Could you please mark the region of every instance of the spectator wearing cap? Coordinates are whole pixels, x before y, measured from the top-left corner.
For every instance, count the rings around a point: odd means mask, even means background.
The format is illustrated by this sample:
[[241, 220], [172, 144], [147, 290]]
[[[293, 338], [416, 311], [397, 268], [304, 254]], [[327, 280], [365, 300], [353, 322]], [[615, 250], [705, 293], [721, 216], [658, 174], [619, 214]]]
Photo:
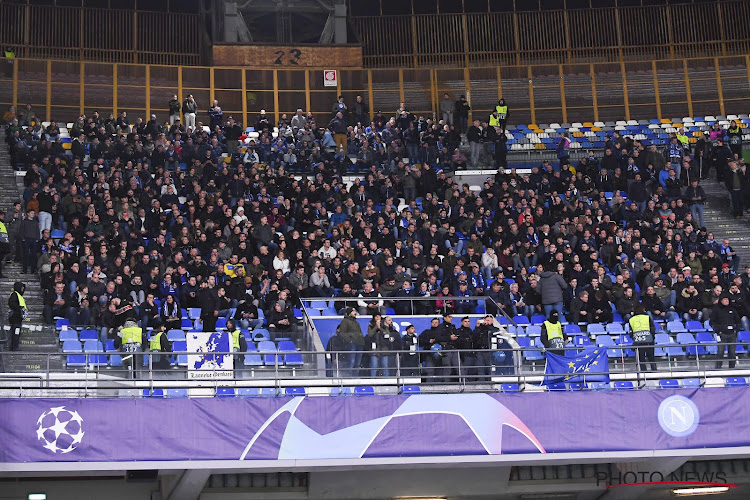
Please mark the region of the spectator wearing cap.
[[355, 309], [351, 307], [347, 307], [344, 312], [344, 316], [338, 327], [339, 335], [341, 337], [343, 350], [349, 352], [341, 358], [339, 366], [343, 376], [355, 377], [359, 375], [364, 345], [364, 336], [361, 327], [356, 318], [357, 313]]

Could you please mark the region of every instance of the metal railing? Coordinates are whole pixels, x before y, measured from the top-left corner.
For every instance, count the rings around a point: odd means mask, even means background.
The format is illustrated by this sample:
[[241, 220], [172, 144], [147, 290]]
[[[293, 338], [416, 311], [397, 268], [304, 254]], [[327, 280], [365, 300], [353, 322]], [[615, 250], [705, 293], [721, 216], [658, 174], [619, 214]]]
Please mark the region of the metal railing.
[[639, 61], [489, 66], [454, 69], [431, 68], [343, 69], [339, 71], [338, 86], [326, 88], [322, 84], [322, 71], [315, 69], [249, 69], [238, 67], [202, 67], [80, 62], [18, 58], [14, 61], [0, 61], [0, 87], [7, 86], [7, 92], [0, 93], [0, 106], [32, 104], [39, 118], [46, 121], [73, 122], [82, 114], [98, 110], [102, 116], [127, 111], [132, 124], [138, 116], [147, 119], [153, 112], [160, 121], [167, 121], [169, 100], [176, 93], [181, 102], [189, 94], [193, 94], [199, 106], [196, 120], [208, 125], [208, 104], [218, 98], [226, 119], [231, 115], [245, 126], [254, 126], [259, 109], [265, 109], [276, 124], [284, 112], [291, 118], [298, 108], [312, 112], [320, 123], [327, 124], [331, 115], [331, 105], [340, 94], [351, 104], [359, 94], [367, 102], [372, 116], [379, 109], [390, 118], [402, 101], [415, 116], [439, 116], [439, 106], [445, 92], [453, 100], [465, 93], [471, 106], [470, 119], [487, 120], [501, 96], [509, 103], [511, 124], [586, 122], [735, 114], [743, 113], [750, 94], [750, 56], [744, 55], [684, 59], [652, 59]]
[[[295, 351], [304, 360], [299, 366], [285, 366], [283, 357], [289, 352], [212, 353], [208, 356], [233, 356], [235, 367], [226, 371], [218, 366], [208, 370], [192, 370], [190, 364], [204, 355], [192, 352], [151, 353], [147, 352], [83, 353], [81, 365], [60, 371], [49, 368], [64, 362], [68, 354], [46, 353], [46, 369], [38, 373], [0, 374], [0, 397], [45, 397], [66, 395], [80, 397], [116, 397], [123, 394], [134, 396], [133, 390], [174, 389], [191, 389], [191, 395], [213, 396], [219, 388], [269, 388], [282, 395], [286, 388], [303, 387], [309, 395], [328, 394], [332, 387], [371, 386], [399, 390], [408, 385], [422, 385], [423, 389], [438, 392], [475, 390], [495, 391], [503, 384], [518, 384], [521, 390], [532, 391], [543, 390], [545, 359], [542, 348], [522, 348], [454, 350], [446, 348], [438, 351], [424, 350], [375, 351], [369, 350], [321, 351]], [[698, 385], [723, 386], [726, 377], [747, 377], [750, 373], [750, 363], [744, 351], [748, 344], [725, 343], [673, 344], [688, 352], [694, 348], [699, 355], [663, 353], [664, 346], [629, 346], [601, 347], [611, 354], [606, 371], [593, 369], [581, 375], [582, 386], [571, 386], [570, 389], [582, 389], [606, 374], [613, 381], [631, 381], [635, 388], [658, 388], [659, 379], [698, 379]], [[701, 349], [716, 348], [722, 353], [732, 346], [740, 353], [733, 358], [702, 353]], [[656, 350], [655, 371], [649, 361], [638, 361], [640, 350]], [[572, 360], [575, 352], [595, 346], [579, 347], [567, 346], [564, 354]], [[172, 366], [160, 368], [154, 354], [171, 361]], [[260, 365], [245, 365], [245, 356], [252, 356], [262, 360]], [[0, 357], [24, 356], [29, 353], [1, 352]], [[110, 366], [114, 358], [125, 360], [122, 366]], [[737, 367], [725, 368], [728, 362], [736, 363]]]

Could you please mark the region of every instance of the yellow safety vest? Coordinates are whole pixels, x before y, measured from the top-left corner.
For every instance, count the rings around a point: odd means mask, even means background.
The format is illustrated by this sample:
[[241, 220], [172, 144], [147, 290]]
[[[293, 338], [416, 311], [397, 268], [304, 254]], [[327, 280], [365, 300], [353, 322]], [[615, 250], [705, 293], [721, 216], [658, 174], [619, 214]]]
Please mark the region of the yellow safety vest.
[[494, 114], [491, 114], [489, 118], [489, 126], [498, 127], [500, 126], [500, 118], [495, 116]]
[[562, 324], [558, 322], [554, 324], [549, 322], [550, 321], [545, 321], [544, 324], [546, 328], [547, 337], [550, 341], [554, 338], [563, 338]]
[[498, 118], [501, 120], [505, 120], [507, 116], [508, 105], [502, 106], [498, 105], [495, 109], [497, 110], [498, 114]]
[[121, 330], [123, 344], [136, 343], [140, 344], [142, 341], [142, 329], [138, 327], [128, 327]]
[[0, 222], [0, 233], [7, 233], [7, 230], [5, 224], [2, 222]]
[[676, 136], [681, 144], [687, 144], [689, 143], [689, 139], [686, 135], [676, 134]]
[[241, 333], [242, 332], [238, 329], [234, 330], [236, 331], [231, 332], [232, 338], [232, 342], [233, 348], [239, 350], [240, 348], [240, 344], [239, 340]]
[[645, 314], [641, 314], [630, 317], [629, 323], [631, 330], [634, 343], [641, 343], [651, 341], [650, 317]]
[[24, 298], [21, 294], [16, 291], [12, 292], [14, 293], [18, 296], [17, 297], [19, 304], [22, 308], [26, 308], [26, 303]]
[[15, 53], [12, 51], [5, 50], [4, 53], [5, 58], [11, 59], [15, 58]]
[[149, 345], [149, 349], [152, 351], [161, 351], [161, 337], [163, 334], [162, 330], [157, 333], [152, 335]]

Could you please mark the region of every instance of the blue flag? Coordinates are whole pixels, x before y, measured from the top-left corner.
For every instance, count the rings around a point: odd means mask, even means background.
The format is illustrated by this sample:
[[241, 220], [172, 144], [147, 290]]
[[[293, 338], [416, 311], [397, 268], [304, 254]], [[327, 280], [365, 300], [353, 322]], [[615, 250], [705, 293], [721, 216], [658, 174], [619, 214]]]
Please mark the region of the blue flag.
[[573, 383], [594, 382], [609, 382], [607, 347], [598, 347], [576, 352], [576, 357], [560, 356], [546, 351], [546, 364], [544, 385], [569, 382]]

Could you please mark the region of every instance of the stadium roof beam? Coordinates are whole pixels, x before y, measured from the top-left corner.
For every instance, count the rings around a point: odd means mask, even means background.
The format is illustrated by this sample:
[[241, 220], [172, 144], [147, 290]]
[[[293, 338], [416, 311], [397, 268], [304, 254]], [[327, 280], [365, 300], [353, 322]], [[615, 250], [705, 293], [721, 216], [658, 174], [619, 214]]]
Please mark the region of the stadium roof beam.
[[179, 475], [173, 478], [171, 484], [166, 485], [170, 490], [163, 496], [168, 500], [191, 500], [198, 499], [207, 481], [211, 474], [211, 471], [206, 469], [189, 469], [184, 471]]

